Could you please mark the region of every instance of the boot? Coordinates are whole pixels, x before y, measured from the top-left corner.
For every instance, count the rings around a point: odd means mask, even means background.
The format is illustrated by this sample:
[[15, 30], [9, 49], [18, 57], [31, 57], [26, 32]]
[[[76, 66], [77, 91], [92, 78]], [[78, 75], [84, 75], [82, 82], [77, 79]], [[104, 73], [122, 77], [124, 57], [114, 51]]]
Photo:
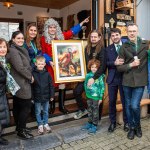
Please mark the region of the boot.
[[129, 130], [128, 135], [127, 133], [127, 138], [131, 140], [133, 140], [134, 139], [135, 131], [133, 127], [132, 126]]
[[24, 129], [20, 129], [22, 130], [18, 131], [17, 136], [18, 134], [18, 137], [24, 140], [31, 139], [33, 138], [33, 135], [25, 131], [27, 130]]
[[60, 111], [65, 114], [68, 114], [70, 112], [65, 108], [64, 104], [65, 98], [65, 89], [59, 89], [59, 94], [58, 98], [59, 106], [59, 111]]
[[140, 138], [142, 137], [142, 133], [141, 126], [137, 126], [135, 129], [135, 135]]

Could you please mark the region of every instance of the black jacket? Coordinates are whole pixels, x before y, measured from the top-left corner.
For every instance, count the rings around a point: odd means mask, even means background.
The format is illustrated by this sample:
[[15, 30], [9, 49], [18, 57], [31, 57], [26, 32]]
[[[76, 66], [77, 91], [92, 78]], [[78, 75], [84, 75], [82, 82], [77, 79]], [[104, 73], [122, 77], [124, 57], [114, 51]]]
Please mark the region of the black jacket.
[[[96, 54], [95, 59], [99, 60], [100, 62], [100, 66], [96, 72], [93, 77], [94, 80], [98, 78], [103, 74], [105, 74], [106, 68], [106, 58], [105, 49], [103, 48], [101, 48], [100, 52]], [[96, 47], [91, 47], [91, 51], [89, 55], [88, 55], [86, 47], [85, 50], [85, 58], [86, 64], [87, 72], [90, 72], [90, 70], [88, 70], [87, 66], [89, 61], [94, 58], [93, 55], [95, 53]]]
[[3, 125], [8, 125], [10, 117], [9, 119], [9, 111], [7, 102], [6, 93], [6, 77], [7, 75], [5, 71], [1, 65], [0, 66], [0, 127], [1, 125], [5, 126]]
[[2, 95], [6, 93], [6, 77], [7, 75], [3, 67], [0, 65], [0, 95]]
[[51, 99], [49, 98], [54, 98], [54, 89], [52, 79], [48, 72], [44, 69], [45, 70], [40, 71], [36, 69], [34, 69], [33, 72], [34, 82], [32, 88], [34, 101], [36, 102], [40, 102], [40, 103], [49, 101]]

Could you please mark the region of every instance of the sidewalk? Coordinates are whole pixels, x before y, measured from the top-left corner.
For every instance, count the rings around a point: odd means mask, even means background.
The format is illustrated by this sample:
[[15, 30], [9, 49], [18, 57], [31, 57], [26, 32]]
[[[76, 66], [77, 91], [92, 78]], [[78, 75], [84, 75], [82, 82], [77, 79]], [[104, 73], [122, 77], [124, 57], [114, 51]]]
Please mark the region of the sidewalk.
[[131, 141], [126, 138], [126, 134], [123, 130], [123, 126], [117, 126], [117, 128], [114, 133], [109, 133], [108, 134], [107, 129], [109, 125], [109, 119], [107, 118], [103, 118], [99, 126], [98, 132], [94, 135], [90, 135], [85, 131], [81, 131], [80, 129], [82, 124], [84, 124], [87, 120], [87, 118], [82, 119], [68, 122], [63, 124], [59, 125], [52, 126], [53, 133], [47, 134], [40, 136], [37, 135], [37, 130], [34, 130], [33, 133], [35, 136], [33, 140], [21, 140], [17, 138], [16, 134], [10, 135], [5, 137], [11, 142], [8, 146], [0, 146], [0, 150], [123, 150], [127, 149], [132, 150], [136, 150], [140, 149], [145, 150], [150, 150], [150, 116], [141, 121], [142, 124], [143, 136], [144, 137], [140, 138], [135, 137], [135, 139]]

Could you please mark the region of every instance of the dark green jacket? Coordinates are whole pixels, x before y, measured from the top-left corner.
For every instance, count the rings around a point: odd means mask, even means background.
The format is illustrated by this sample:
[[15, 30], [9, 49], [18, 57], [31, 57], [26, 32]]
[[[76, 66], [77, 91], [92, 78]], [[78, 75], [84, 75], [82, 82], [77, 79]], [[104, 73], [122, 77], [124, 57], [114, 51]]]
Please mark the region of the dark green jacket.
[[[118, 71], [123, 72], [123, 83], [121, 83], [125, 86], [134, 87], [146, 86], [148, 82], [148, 73], [147, 64], [148, 56], [147, 52], [148, 48], [148, 42], [140, 39], [139, 37], [138, 39], [138, 43], [137, 50], [135, 50], [135, 45], [129, 41], [129, 42], [124, 43], [119, 52], [119, 57], [124, 59], [125, 60], [124, 64], [117, 67]], [[140, 65], [138, 67], [130, 68], [129, 65], [131, 63], [134, 61], [134, 57], [135, 53], [138, 57], [139, 60], [140, 58]]]

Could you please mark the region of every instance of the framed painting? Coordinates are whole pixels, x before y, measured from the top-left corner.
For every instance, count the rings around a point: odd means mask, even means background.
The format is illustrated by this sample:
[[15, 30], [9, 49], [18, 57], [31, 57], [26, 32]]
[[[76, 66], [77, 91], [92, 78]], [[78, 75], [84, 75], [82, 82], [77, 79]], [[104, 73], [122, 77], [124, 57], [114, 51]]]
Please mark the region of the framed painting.
[[54, 66], [54, 78], [56, 83], [74, 82], [78, 81], [82, 81], [85, 79], [86, 71], [85, 58], [84, 54], [83, 41], [75, 40], [55, 40], [53, 41], [52, 42], [53, 58]]

